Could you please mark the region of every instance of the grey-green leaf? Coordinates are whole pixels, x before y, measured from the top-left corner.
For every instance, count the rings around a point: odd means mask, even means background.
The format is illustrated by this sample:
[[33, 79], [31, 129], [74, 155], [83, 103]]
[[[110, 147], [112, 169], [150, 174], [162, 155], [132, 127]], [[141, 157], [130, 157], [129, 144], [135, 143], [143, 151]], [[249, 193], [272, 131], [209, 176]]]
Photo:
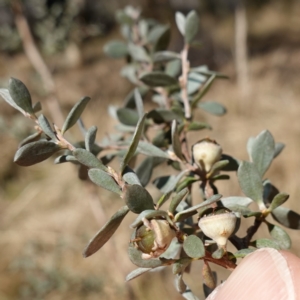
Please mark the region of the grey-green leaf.
[[144, 125], [146, 118], [146, 113], [139, 121], [135, 130], [132, 141], [121, 163], [121, 171], [123, 171], [130, 160], [134, 155], [139, 143], [141, 136], [143, 132]]
[[184, 157], [182, 153], [181, 144], [179, 137], [178, 129], [177, 128], [177, 124], [176, 120], [173, 120], [172, 125], [171, 133], [172, 139], [172, 144], [173, 150], [175, 154], [179, 159], [184, 160]]
[[263, 187], [260, 174], [258, 172], [256, 167], [253, 163], [244, 161], [240, 165], [238, 171], [238, 178], [240, 186], [242, 190], [245, 195], [253, 200], [258, 203], [262, 203]]
[[185, 22], [185, 31], [184, 29], [185, 35], [184, 33], [185, 41], [188, 45], [189, 44], [192, 42], [196, 35], [198, 31], [199, 23], [199, 18], [196, 12], [196, 11], [192, 10], [186, 17]]
[[39, 140], [41, 141], [32, 142], [25, 145], [20, 148], [19, 148], [14, 157], [14, 162], [21, 166], [30, 166], [43, 161], [52, 156], [53, 154], [62, 149], [59, 145], [55, 144], [55, 143], [44, 140]]
[[143, 101], [140, 93], [138, 88], [135, 88], [134, 90], [134, 94], [135, 104], [138, 114], [139, 118], [142, 118], [144, 114], [144, 110]]
[[41, 128], [45, 134], [53, 140], [56, 141], [57, 139], [56, 135], [53, 130], [49, 122], [46, 117], [42, 114], [38, 117], [38, 121]]
[[24, 110], [15, 103], [10, 94], [8, 89], [1, 88], [0, 91], [0, 96], [11, 106], [22, 113], [23, 114], [25, 113]]
[[112, 177], [106, 172], [100, 169], [93, 168], [88, 171], [88, 175], [92, 182], [93, 182], [97, 185], [103, 187], [103, 188], [118, 194], [120, 195], [121, 193], [120, 187], [118, 185]]
[[269, 210], [272, 211], [283, 204], [284, 203], [288, 200], [289, 196], [287, 193], [278, 193], [273, 199], [269, 207]]
[[19, 147], [21, 147], [29, 143], [34, 142], [40, 140], [41, 134], [41, 132], [36, 132], [31, 135], [22, 140], [19, 144]]
[[23, 110], [31, 115], [34, 115], [32, 104], [31, 96], [28, 90], [24, 84], [24, 83], [17, 79], [13, 78], [12, 77], [9, 81], [9, 92], [12, 98], [17, 105], [18, 106], [22, 108]]
[[191, 105], [194, 109], [196, 107], [198, 103], [204, 96], [209, 90], [214, 81], [216, 77], [216, 75], [211, 75], [204, 85], [201, 89], [199, 93], [193, 98]]
[[222, 204], [227, 208], [231, 210], [236, 211], [235, 208], [241, 206], [247, 208], [252, 202], [253, 201], [249, 198], [245, 197], [234, 196], [230, 196], [232, 197], [226, 197], [221, 199]]
[[33, 107], [33, 112], [36, 113], [42, 110], [42, 107], [41, 102], [37, 101], [39, 102], [34, 103], [32, 109]]
[[238, 159], [234, 158], [233, 157], [226, 154], [222, 154], [221, 160], [228, 160], [229, 162], [230, 163], [226, 165], [223, 169], [223, 171], [237, 171], [239, 166], [240, 162]]
[[149, 219], [158, 218], [164, 218], [168, 219], [168, 215], [166, 211], [161, 210], [149, 209], [151, 210], [146, 210], [142, 211], [136, 219], [130, 226], [130, 228], [136, 228], [141, 225], [143, 224], [143, 219], [145, 218], [149, 220]]
[[83, 253], [84, 258], [85, 257], [89, 257], [96, 252], [110, 239], [117, 229], [121, 223], [128, 212], [129, 210], [127, 206], [124, 206], [116, 212], [110, 219], [100, 230], [95, 236], [88, 244], [86, 248]]
[[180, 60], [181, 58], [179, 54], [175, 52], [169, 51], [159, 51], [154, 53], [153, 58], [154, 62], [163, 62], [175, 60]]
[[254, 138], [250, 144], [248, 149], [249, 151], [249, 155], [252, 161], [256, 167], [261, 177], [261, 179], [269, 167], [273, 159], [275, 150], [275, 144], [274, 139], [270, 132], [266, 130], [262, 132], [258, 135], [258, 136]]
[[286, 227], [292, 229], [300, 229], [300, 215], [297, 213], [287, 208], [280, 206], [274, 210], [272, 211], [272, 215], [275, 220]]
[[91, 152], [93, 148], [93, 146], [95, 142], [97, 131], [97, 127], [95, 126], [91, 126], [87, 131], [85, 135], [85, 147], [87, 151]]
[[174, 263], [172, 267], [172, 273], [175, 275], [179, 273], [185, 272], [184, 271], [188, 265], [192, 262], [192, 259], [189, 257], [184, 257], [182, 258], [181, 258]]
[[128, 50], [127, 46], [124, 42], [116, 40], [112, 40], [114, 41], [111, 41], [104, 46], [104, 50], [105, 54], [113, 58], [122, 58], [128, 55]]
[[119, 108], [117, 111], [117, 116], [120, 122], [125, 125], [130, 126], [136, 126], [139, 120], [139, 114], [135, 110], [128, 108]]
[[127, 281], [125, 282], [128, 282], [142, 275], [147, 272], [148, 272], [153, 269], [151, 268], [138, 268], [134, 270], [127, 275], [125, 280]]
[[89, 168], [95, 168], [100, 169], [103, 171], [107, 171], [107, 168], [102, 163], [95, 155], [88, 151], [84, 149], [76, 148], [73, 152], [74, 157], [82, 164]]
[[279, 250], [280, 248], [280, 247], [277, 241], [264, 238], [260, 239], [256, 239], [258, 240], [251, 242], [251, 245], [257, 248], [273, 248]]
[[189, 257], [197, 259], [205, 256], [205, 249], [203, 243], [200, 238], [195, 235], [190, 235], [184, 240], [183, 247], [183, 248], [185, 252]]
[[138, 214], [146, 210], [150, 210], [154, 209], [154, 205], [153, 200], [151, 196], [147, 190], [140, 185], [136, 184], [132, 184], [134, 185], [125, 185], [123, 189], [123, 198], [129, 209], [133, 212], [137, 214]]
[[234, 253], [234, 256], [237, 258], [243, 258], [249, 254], [255, 251], [255, 249], [245, 248], [247, 249], [242, 249]]
[[159, 258], [155, 258], [149, 259], [146, 260], [142, 258], [142, 252], [136, 248], [133, 242], [130, 242], [128, 249], [128, 255], [132, 263], [139, 267], [146, 268], [155, 268], [163, 265], [163, 263]]
[[190, 123], [189, 122], [187, 129], [189, 131], [193, 131], [205, 129], [212, 129], [212, 128], [209, 124], [202, 122], [194, 121]]
[[217, 162], [216, 162], [212, 167], [209, 173], [212, 174], [218, 171], [223, 170], [223, 168], [225, 168], [229, 163], [229, 161], [227, 160], [221, 160]]
[[281, 153], [285, 146], [285, 144], [278, 142], [274, 144], [276, 145], [275, 146], [274, 157], [272, 158], [275, 158]]
[[135, 184], [142, 185], [139, 179], [139, 178], [135, 172], [128, 166], [126, 166], [124, 170], [122, 175], [125, 182], [131, 185]]
[[171, 34], [170, 27], [168, 26], [156, 26], [152, 32], [149, 34], [155, 35], [155, 39], [153, 47], [153, 52], [155, 52], [165, 50], [167, 49], [170, 41]]
[[180, 12], [176, 12], [175, 17], [176, 22], [178, 29], [183, 36], [185, 35], [185, 25], [186, 19], [184, 15]]
[[84, 97], [78, 101], [73, 107], [69, 113], [62, 127], [62, 134], [63, 134], [75, 124], [81, 115], [90, 99], [90, 97]]
[[154, 122], [158, 124], [159, 124], [167, 122], [172, 122], [175, 118], [175, 120], [180, 121], [182, 120], [182, 117], [178, 114], [173, 111], [165, 109], [158, 108], [151, 110], [148, 114], [148, 118], [153, 119]]
[[168, 159], [170, 158], [167, 152], [165, 152], [159, 148], [150, 143], [141, 141], [138, 146], [137, 148], [138, 152], [148, 156], [165, 158]]
[[281, 249], [288, 249], [290, 248], [292, 243], [290, 238], [288, 234], [280, 227], [267, 222], [268, 229], [270, 234], [272, 237], [272, 238], [276, 240]]
[[151, 178], [153, 169], [154, 167], [154, 158], [152, 157], [146, 157], [135, 170], [138, 177], [142, 185], [142, 186], [146, 186], [149, 182]]
[[212, 196], [212, 197], [201, 203], [183, 210], [177, 213], [174, 218], [175, 222], [185, 216], [189, 216], [191, 212], [192, 213], [195, 212], [199, 209], [201, 208], [210, 207], [211, 205], [212, 204], [218, 201], [219, 201], [222, 196], [223, 195], [217, 194], [216, 194]]
[[165, 87], [177, 84], [178, 83], [177, 79], [163, 72], [159, 71], [155, 71], [147, 73], [146, 73], [141, 76], [140, 77], [139, 79], [144, 83], [149, 86], [154, 87]]
[[128, 50], [130, 55], [132, 56], [134, 60], [139, 61], [145, 62], [149, 62], [151, 61], [149, 56], [146, 50], [141, 46], [130, 43], [128, 46]]
[[219, 103], [211, 101], [206, 101], [198, 104], [198, 107], [209, 113], [217, 116], [221, 116], [225, 114], [226, 114], [227, 111], [225, 107]]
[[184, 198], [188, 193], [190, 191], [186, 188], [182, 189], [178, 194], [175, 195], [177, 196], [173, 197], [169, 207], [169, 212], [173, 214], [176, 210], [176, 209], [179, 204]]

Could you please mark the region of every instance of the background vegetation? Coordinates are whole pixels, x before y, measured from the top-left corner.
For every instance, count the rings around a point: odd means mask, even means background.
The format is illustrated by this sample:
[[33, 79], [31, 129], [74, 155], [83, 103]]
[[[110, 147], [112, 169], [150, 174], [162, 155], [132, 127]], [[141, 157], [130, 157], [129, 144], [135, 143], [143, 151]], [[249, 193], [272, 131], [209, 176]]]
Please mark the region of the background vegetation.
[[[300, 191], [298, 179], [299, 173], [300, 126], [297, 121], [300, 113], [299, 95], [300, 55], [300, 6], [298, 1], [264, 1], [263, 5], [253, 4], [247, 8], [248, 26], [249, 81], [247, 94], [242, 93], [237, 84], [234, 62], [234, 1], [225, 7], [222, 1], [160, 1], [110, 1], [109, 7], [103, 0], [95, 7], [92, 1], [77, 1], [72, 9], [66, 0], [69, 17], [62, 18], [55, 14], [55, 1], [46, 1], [48, 11], [37, 16], [32, 7], [38, 8], [35, 0], [25, 2], [25, 12], [39, 46], [52, 73], [56, 85], [58, 98], [65, 115], [81, 95], [89, 95], [92, 99], [83, 116], [88, 127], [94, 124], [98, 125], [98, 136], [104, 136], [105, 132], [113, 130], [114, 122], [107, 114], [108, 105], [120, 103], [130, 89], [130, 84], [118, 75], [123, 62], [107, 58], [103, 52], [103, 46], [107, 41], [120, 35], [113, 16], [115, 10], [127, 4], [140, 5], [147, 17], [159, 18], [160, 22], [174, 24], [174, 10], [186, 12], [192, 8], [197, 9], [201, 18], [199, 38], [203, 41], [204, 47], [191, 55], [191, 60], [207, 64], [210, 68], [229, 75], [230, 81], [217, 81], [205, 97], [210, 100], [217, 100], [227, 107], [229, 113], [221, 118], [203, 114], [198, 116], [212, 125], [213, 130], [190, 135], [194, 141], [209, 136], [217, 140], [227, 152], [240, 159], [247, 159], [246, 143], [249, 136], [255, 136], [264, 129], [269, 129], [276, 140], [287, 145], [282, 155], [275, 160], [267, 175], [271, 177], [274, 184], [290, 194], [289, 208], [299, 211], [298, 196]], [[134, 267], [126, 256], [128, 237], [128, 226], [132, 220], [128, 219], [108, 244], [99, 252], [90, 258], [83, 259], [81, 253], [87, 242], [119, 204], [110, 194], [78, 180], [76, 171], [72, 165], [52, 165], [51, 160], [29, 168], [18, 168], [12, 161], [18, 141], [22, 139], [30, 128], [18, 114], [4, 103], [0, 101], [1, 121], [1, 132], [0, 136], [2, 160], [0, 166], [0, 228], [1, 232], [0, 265], [0, 299], [98, 299], [102, 297], [106, 299], [148, 299], [156, 297], [167, 299], [181, 299], [173, 287], [171, 272], [167, 269], [158, 274], [148, 274], [124, 285], [124, 278]], [[0, 85], [6, 88], [9, 77], [17, 77], [26, 84], [35, 100], [43, 101], [45, 95], [40, 79], [24, 53], [14, 25], [13, 14], [7, 8], [10, 1], [1, 1], [1, 26]], [[51, 14], [65, 24], [72, 24], [68, 27], [62, 26], [64, 34], [52, 29], [48, 39], [41, 28], [49, 32], [47, 20]], [[196, 265], [186, 282], [196, 291], [201, 291], [202, 282], [194, 279], [200, 277], [201, 268]], [[173, 25], [173, 37], [170, 48], [178, 51], [182, 46], [179, 33]], [[236, 188], [230, 188], [224, 183], [218, 190], [225, 196], [241, 193], [236, 182]], [[298, 232], [287, 230], [294, 242], [291, 250], [299, 256], [300, 248], [295, 241], [299, 239]], [[70, 133], [75, 136], [80, 134], [75, 128]], [[156, 191], [154, 187], [150, 192], [155, 195]]]

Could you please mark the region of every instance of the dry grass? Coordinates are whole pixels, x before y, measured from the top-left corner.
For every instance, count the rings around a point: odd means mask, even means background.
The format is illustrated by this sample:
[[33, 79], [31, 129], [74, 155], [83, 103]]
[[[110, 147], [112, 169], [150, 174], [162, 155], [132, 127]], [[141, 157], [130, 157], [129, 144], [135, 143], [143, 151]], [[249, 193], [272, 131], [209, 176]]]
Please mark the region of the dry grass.
[[[0, 225], [1, 234], [0, 245], [0, 299], [117, 299], [182, 299], [173, 289], [171, 271], [167, 269], [159, 274], [148, 274], [129, 284], [124, 283], [125, 275], [134, 268], [126, 254], [126, 248], [129, 237], [128, 225], [134, 216], [129, 217], [110, 242], [98, 253], [87, 259], [82, 258], [81, 253], [88, 241], [100, 227], [114, 210], [122, 205], [121, 201], [102, 190], [93, 188], [77, 179], [75, 167], [68, 165], [53, 166], [51, 160], [29, 168], [20, 169], [11, 163], [16, 144], [14, 137], [6, 134], [1, 136], [2, 150], [1, 177], [3, 181], [0, 191], [1, 220]], [[251, 79], [251, 93], [247, 99], [241, 99], [233, 80], [216, 82], [205, 100], [218, 100], [228, 108], [228, 113], [225, 117], [219, 118], [200, 113], [196, 116], [212, 124], [214, 131], [191, 134], [191, 142], [208, 135], [217, 140], [223, 147], [225, 153], [229, 153], [241, 159], [247, 159], [246, 144], [248, 137], [256, 135], [264, 129], [269, 129], [277, 141], [284, 142], [287, 146], [283, 153], [274, 162], [267, 175], [280, 190], [288, 192], [292, 198], [287, 205], [291, 208], [299, 211], [298, 198], [300, 190], [298, 181], [299, 171], [300, 128], [299, 123], [300, 107], [298, 78], [300, 74], [300, 55], [299, 48], [282, 46], [273, 51], [256, 56], [250, 59]], [[77, 69], [55, 69], [55, 78], [58, 88], [58, 94], [66, 110], [84, 94], [90, 95], [94, 99], [83, 116], [88, 126], [95, 124], [99, 127], [99, 138], [112, 128], [113, 123], [106, 114], [107, 104], [118, 104], [130, 88], [126, 81], [118, 78], [118, 70], [123, 63], [105, 59], [102, 55], [99, 43], [83, 49], [86, 65]], [[40, 92], [36, 84], [37, 80], [27, 61], [21, 54], [12, 58], [2, 57], [1, 81], [5, 82], [10, 75], [24, 80], [36, 98]], [[232, 174], [232, 184], [222, 183], [219, 191], [225, 196], [241, 194], [237, 184], [236, 176]], [[192, 269], [192, 275], [187, 281], [196, 289], [201, 290], [200, 272], [201, 262]], [[300, 247], [296, 242], [299, 238], [299, 232], [288, 230], [294, 242], [292, 251], [300, 256]], [[0, 102], [0, 109], [7, 115], [13, 115], [12, 111]], [[231, 63], [223, 68], [224, 73], [233, 74], [233, 68]], [[269, 22], [269, 30], [277, 30], [279, 22]], [[264, 14], [272, 17], [280, 15], [275, 9]], [[267, 22], [259, 15], [262, 28]], [[225, 29], [215, 28], [216, 36]], [[245, 104], [246, 109], [240, 110], [240, 101]], [[295, 12], [290, 12], [294, 24], [299, 22], [293, 18]], [[77, 132], [73, 130], [72, 135], [77, 136]]]

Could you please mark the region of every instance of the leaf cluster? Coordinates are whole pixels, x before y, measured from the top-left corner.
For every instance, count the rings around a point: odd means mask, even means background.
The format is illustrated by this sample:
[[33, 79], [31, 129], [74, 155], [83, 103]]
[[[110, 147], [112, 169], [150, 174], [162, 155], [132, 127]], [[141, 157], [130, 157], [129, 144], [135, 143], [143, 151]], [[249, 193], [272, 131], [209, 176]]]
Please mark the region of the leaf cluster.
[[[283, 143], [275, 143], [273, 136], [267, 130], [249, 139], [247, 146], [250, 161], [242, 161], [222, 152], [222, 147], [215, 141], [206, 137], [190, 147], [187, 135], [189, 131], [211, 129], [210, 125], [194, 119], [194, 113], [198, 108], [221, 117], [227, 110], [215, 101], [202, 101], [215, 80], [227, 77], [202, 66], [191, 67], [188, 58], [188, 50], [197, 44], [199, 17], [194, 10], [186, 16], [176, 12], [176, 21], [178, 29], [184, 38], [183, 50], [179, 53], [169, 51], [170, 27], [148, 19], [141, 18], [140, 11], [129, 6], [116, 14], [125, 41], [111, 41], [104, 48], [105, 53], [114, 58], [124, 58], [127, 63], [121, 70], [121, 75], [126, 77], [134, 86], [132, 90], [125, 98], [122, 107], [109, 107], [109, 114], [118, 120], [117, 134], [110, 133], [107, 138], [97, 139], [97, 126], [86, 129], [81, 116], [91, 98], [83, 97], [71, 109], [61, 129], [47, 119], [40, 111], [41, 105], [33, 105], [30, 94], [25, 85], [19, 80], [11, 78], [8, 89], [0, 89], [0, 94], [5, 101], [35, 123], [36, 133], [23, 140], [15, 155], [15, 162], [22, 166], [29, 166], [43, 161], [56, 154], [55, 164], [69, 162], [77, 166], [80, 178], [89, 180], [98, 186], [110, 191], [123, 200], [123, 204], [89, 242], [82, 254], [87, 257], [97, 252], [112, 237], [128, 213], [136, 214], [136, 219], [131, 225], [132, 232], [128, 250], [129, 257], [138, 268], [128, 275], [126, 279], [130, 280], [155, 268], [172, 266], [177, 290], [188, 300], [194, 296], [182, 278], [194, 261], [203, 260], [203, 280], [205, 291], [210, 291], [216, 286], [216, 275], [210, 268], [211, 263], [230, 269], [235, 269], [237, 259], [261, 247], [272, 247], [278, 249], [287, 249], [292, 245], [289, 236], [281, 227], [269, 222], [268, 215], [280, 224], [291, 229], [300, 229], [300, 216], [295, 212], [281, 206], [290, 196], [278, 190], [265, 175], [272, 162], [284, 148]], [[229, 239], [236, 249], [236, 253], [229, 253], [204, 234], [198, 226], [198, 220], [211, 214], [224, 213], [232, 211], [237, 217], [236, 227], [233, 234]], [[241, 190], [245, 196], [223, 197], [218, 191], [217, 185], [219, 180], [230, 180], [229, 172], [236, 172]], [[142, 225], [155, 233], [148, 239], [154, 243], [148, 259], [136, 243], [143, 238], [137, 235]], [[66, 137], [67, 131], [77, 123], [83, 134], [83, 141], [71, 142]], [[253, 218], [253, 224], [241, 238], [235, 234], [245, 218]], [[270, 234], [269, 238], [253, 240], [253, 236], [262, 225], [266, 225]], [[145, 187], [152, 183], [162, 194], [158, 199], [154, 199]], [[157, 107], [149, 111], [144, 107], [145, 97], [150, 97]], [[168, 224], [167, 231], [152, 226], [162, 220]], [[114, 158], [119, 158], [119, 167], [116, 171], [109, 165]], [[161, 168], [161, 176], [153, 179], [152, 172], [157, 167]], [[173, 173], [165, 175], [164, 168], [167, 164], [173, 168]], [[195, 186], [199, 191], [199, 197], [193, 196], [191, 192]], [[170, 236], [176, 237], [170, 242], [164, 232], [170, 232]], [[205, 155], [194, 152], [202, 147]], [[162, 249], [162, 255], [155, 255], [157, 248]], [[248, 208], [251, 203], [257, 204], [254, 210]], [[140, 163], [136, 165], [136, 157], [143, 157]]]

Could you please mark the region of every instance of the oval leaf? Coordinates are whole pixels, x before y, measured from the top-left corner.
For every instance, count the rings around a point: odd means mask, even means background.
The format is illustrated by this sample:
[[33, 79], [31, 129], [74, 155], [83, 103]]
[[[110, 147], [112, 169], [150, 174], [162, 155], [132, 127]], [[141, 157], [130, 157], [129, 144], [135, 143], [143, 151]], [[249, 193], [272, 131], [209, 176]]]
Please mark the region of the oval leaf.
[[90, 97], [84, 97], [78, 101], [73, 107], [69, 113], [62, 127], [62, 131], [61, 129], [62, 134], [63, 134], [70, 128], [75, 124], [81, 115], [90, 99]]
[[280, 250], [280, 248], [277, 242], [277, 241], [264, 238], [251, 242], [251, 246], [253, 246], [257, 248], [273, 248], [279, 250]]
[[97, 131], [97, 127], [95, 126], [93, 126], [89, 128], [85, 134], [85, 147], [87, 151], [91, 152], [94, 144], [95, 142]]
[[175, 17], [176, 24], [178, 28], [178, 29], [183, 36], [185, 35], [185, 25], [186, 19], [184, 15], [180, 12], [176, 12]]
[[176, 210], [176, 209], [179, 204], [189, 192], [190, 191], [186, 188], [185, 188], [179, 192], [175, 197], [173, 197], [169, 207], [169, 212], [173, 214]]
[[139, 78], [142, 82], [149, 86], [154, 87], [165, 87], [177, 84], [178, 83], [177, 79], [163, 72], [159, 71], [156, 71], [152, 72], [146, 73]]
[[279, 207], [272, 211], [272, 215], [275, 220], [286, 227], [292, 229], [300, 229], [300, 215], [297, 213], [291, 210], [281, 206], [279, 206]]
[[263, 176], [269, 167], [274, 157], [275, 148], [275, 144], [274, 139], [270, 132], [266, 130], [262, 132], [259, 135], [253, 139], [249, 145], [248, 149], [249, 151], [249, 155], [252, 161], [256, 167], [261, 177], [263, 177]]
[[124, 42], [116, 40], [112, 41], [111, 41], [104, 46], [104, 50], [105, 54], [113, 58], [122, 58], [128, 55], [128, 50], [127, 46]]
[[185, 252], [189, 257], [197, 259], [205, 256], [205, 249], [203, 243], [200, 238], [195, 235], [190, 235], [185, 239], [183, 244], [183, 248]]
[[130, 167], [126, 166], [124, 171], [122, 175], [125, 182], [131, 185], [135, 184], [142, 185], [140, 181], [138, 176], [137, 175]]
[[23, 110], [31, 115], [34, 115], [32, 104], [31, 96], [28, 90], [24, 84], [24, 83], [17, 79], [13, 78], [12, 77], [9, 81], [9, 92], [12, 98], [17, 105], [23, 109]]
[[242, 190], [245, 195], [253, 200], [258, 203], [262, 203], [263, 187], [260, 174], [258, 172], [255, 165], [253, 163], [247, 162], [242, 162], [239, 167], [238, 172], [238, 178], [240, 186]]
[[180, 55], [178, 53], [169, 51], [162, 51], [158, 52], [155, 52], [153, 58], [154, 62], [162, 62], [174, 60], [181, 59]]
[[[136, 228], [141, 225], [143, 224], [143, 220], [144, 218], [148, 219], [159, 218], [163, 217], [169, 220], [167, 212], [161, 210], [157, 210], [151, 209], [149, 210], [145, 210], [139, 214], [139, 215], [136, 219], [130, 226], [130, 228]], [[173, 223], [171, 222], [170, 222], [171, 224]]]
[[139, 120], [139, 116], [137, 112], [135, 110], [127, 108], [119, 108], [117, 111], [117, 116], [119, 121], [123, 124], [129, 126], [136, 126]]
[[[136, 248], [133, 242], [130, 242], [128, 249], [128, 254], [130, 259], [132, 263], [139, 267], [146, 268], [155, 268], [163, 265], [163, 263], [159, 258], [155, 258], [149, 259], [146, 260], [142, 258], [142, 252]], [[134, 236], [133, 234], [133, 238], [134, 240]]]
[[139, 153], [141, 153], [148, 156], [165, 158], [168, 159], [170, 158], [167, 152], [165, 152], [159, 148], [150, 143], [141, 141], [139, 144], [137, 149]]
[[226, 114], [227, 111], [225, 107], [219, 103], [211, 101], [207, 101], [205, 102], [199, 103], [198, 107], [209, 113], [217, 116], [221, 116], [225, 114]]
[[212, 127], [208, 124], [203, 122], [192, 121], [194, 122], [189, 123], [187, 129], [189, 131], [193, 131], [205, 129], [210, 129], [211, 131]]
[[88, 175], [92, 182], [96, 183], [95, 184], [120, 195], [121, 193], [120, 187], [118, 185], [115, 181], [109, 174], [102, 170], [93, 168], [88, 171]]
[[181, 144], [177, 127], [177, 123], [175, 119], [174, 121], [173, 119], [171, 132], [172, 140], [172, 144], [173, 150], [175, 154], [179, 159], [184, 160], [184, 157], [182, 153]]
[[141, 46], [130, 43], [128, 46], [128, 50], [130, 55], [131, 55], [134, 60], [138, 61], [142, 61], [149, 62], [151, 61], [149, 56], [145, 49]]
[[60, 150], [61, 150], [61, 147], [55, 143], [43, 140], [39, 140], [41, 141], [33, 142], [29, 143], [19, 148], [14, 157], [14, 162], [21, 166], [30, 166], [43, 161], [50, 157], [55, 153]]
[[15, 103], [10, 94], [8, 89], [1, 88], [0, 91], [0, 96], [11, 106], [22, 113], [23, 114], [25, 114], [24, 110]]
[[42, 114], [38, 117], [38, 119], [39, 125], [45, 134], [53, 140], [55, 141], [57, 140], [56, 135], [49, 122], [46, 117]]
[[129, 209], [133, 212], [137, 214], [141, 213], [145, 210], [150, 210], [154, 209], [153, 199], [147, 190], [141, 186], [136, 184], [132, 185], [125, 185], [123, 189], [123, 198]]
[[143, 101], [141, 95], [141, 93], [140, 93], [138, 88], [135, 88], [134, 91], [134, 95], [135, 105], [138, 113], [138, 117], [141, 118], [142, 118], [144, 114], [144, 110]]
[[152, 157], [146, 157], [140, 164], [136, 169], [136, 174], [138, 177], [142, 185], [142, 186], [146, 186], [149, 182], [151, 178], [153, 169], [154, 167], [154, 158]]
[[19, 148], [29, 143], [34, 142], [39, 140], [41, 136], [41, 132], [35, 132], [35, 133], [29, 136], [22, 140], [19, 144]]
[[268, 229], [270, 234], [273, 239], [275, 239], [280, 247], [280, 249], [289, 249], [291, 246], [291, 240], [289, 236], [281, 227], [274, 225], [270, 223], [267, 223]]
[[86, 248], [83, 253], [84, 258], [85, 257], [89, 257], [96, 252], [110, 239], [117, 229], [126, 215], [129, 211], [128, 206], [124, 206], [116, 212], [110, 219], [100, 230], [88, 244]]
[[149, 271], [153, 269], [151, 268], [138, 268], [134, 270], [127, 275], [125, 279], [127, 283], [128, 282], [131, 281], [131, 280], [136, 278]]
[[193, 10], [186, 16], [185, 25], [184, 35], [186, 44], [190, 44], [192, 42], [196, 35], [198, 31], [199, 23], [199, 18], [195, 10]]
[[280, 193], [276, 195], [273, 199], [270, 205], [269, 210], [271, 211], [275, 209], [280, 206], [288, 200], [289, 196], [288, 194], [284, 193]]
[[107, 169], [97, 157], [90, 152], [84, 149], [83, 149], [78, 148], [73, 151], [73, 154], [78, 161], [82, 164], [89, 168], [96, 168], [100, 169], [104, 171], [107, 171]]
[[121, 163], [121, 171], [123, 171], [130, 160], [134, 155], [136, 150], [139, 143], [140, 138], [143, 132], [145, 122], [147, 114], [145, 114], [139, 121], [135, 130], [132, 141]]

